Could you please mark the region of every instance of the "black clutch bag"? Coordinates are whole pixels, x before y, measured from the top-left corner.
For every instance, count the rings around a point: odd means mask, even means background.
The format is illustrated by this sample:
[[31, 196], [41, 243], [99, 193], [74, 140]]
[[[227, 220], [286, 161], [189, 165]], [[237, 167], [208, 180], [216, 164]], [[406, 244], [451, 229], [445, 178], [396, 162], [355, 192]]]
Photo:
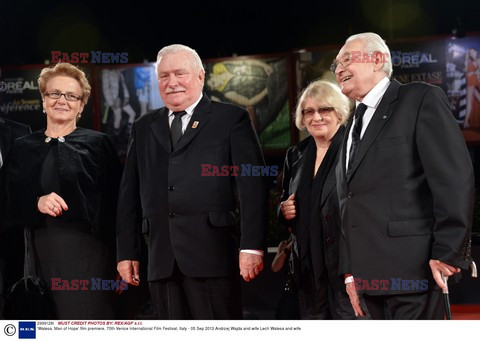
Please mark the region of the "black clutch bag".
[[49, 297], [47, 288], [41, 279], [37, 274], [35, 257], [35, 253], [31, 236], [31, 229], [25, 226], [24, 231], [25, 250], [24, 273], [24, 277], [11, 286], [7, 294], [5, 310], [5, 317], [8, 319], [20, 320], [31, 319], [31, 320], [52, 319], [52, 305]]

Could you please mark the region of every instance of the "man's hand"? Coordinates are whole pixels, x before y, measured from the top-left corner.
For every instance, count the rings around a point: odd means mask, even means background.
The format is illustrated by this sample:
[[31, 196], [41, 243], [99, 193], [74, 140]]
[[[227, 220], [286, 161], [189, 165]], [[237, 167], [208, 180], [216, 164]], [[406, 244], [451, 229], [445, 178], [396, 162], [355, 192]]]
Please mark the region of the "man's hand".
[[437, 284], [441, 289], [445, 291], [448, 290], [448, 289], [443, 281], [441, 275], [443, 274], [447, 278], [452, 275], [461, 271], [460, 269], [446, 264], [437, 260], [433, 260], [432, 258], [429, 262], [433, 277]]
[[286, 220], [290, 220], [296, 217], [296, 213], [295, 198], [295, 193], [291, 195], [286, 200], [280, 203], [281, 211], [283, 215]]
[[263, 256], [244, 252], [239, 252], [239, 260], [240, 274], [244, 279], [247, 282], [259, 275], [259, 274], [263, 269]]
[[355, 288], [355, 282], [351, 282], [346, 284], [346, 291], [350, 299], [350, 302], [354, 311], [355, 315], [355, 316], [359, 316], [364, 317], [367, 315], [365, 313], [362, 309], [360, 304], [360, 300]]
[[117, 267], [117, 269], [122, 279], [130, 285], [137, 286], [139, 286], [140, 277], [139, 276], [139, 261], [125, 260], [118, 262]]

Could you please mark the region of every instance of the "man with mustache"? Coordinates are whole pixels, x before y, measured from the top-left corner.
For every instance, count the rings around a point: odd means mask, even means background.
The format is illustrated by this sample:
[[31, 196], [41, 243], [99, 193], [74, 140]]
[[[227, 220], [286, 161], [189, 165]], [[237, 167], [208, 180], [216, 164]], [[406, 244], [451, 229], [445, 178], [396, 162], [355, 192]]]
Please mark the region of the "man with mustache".
[[[453, 116], [446, 96], [440, 88], [420, 82], [402, 84], [391, 78], [392, 66], [389, 49], [381, 37], [373, 33], [364, 33], [349, 37], [331, 66], [344, 95], [356, 101], [356, 111], [348, 123], [337, 169], [337, 180], [345, 245], [340, 270], [345, 276], [346, 288], [356, 315], [365, 315], [358, 301], [357, 290], [361, 292], [373, 319], [444, 319], [444, 310], [441, 288], [446, 288], [441, 276], [448, 277], [469, 267], [469, 260], [465, 253], [472, 223], [474, 187], [473, 168], [463, 137]], [[389, 283], [380, 288], [379, 283]]]
[[[242, 108], [233, 105], [212, 101], [202, 92], [205, 74], [199, 55], [187, 46], [175, 44], [161, 48], [157, 58], [157, 71], [160, 93], [166, 107], [151, 112], [138, 119], [132, 128], [124, 173], [119, 196], [117, 232], [118, 257], [118, 270], [124, 280], [135, 286], [142, 279], [148, 280], [155, 309], [160, 319], [242, 319], [239, 273], [247, 282], [259, 275], [263, 268], [263, 255], [267, 218], [268, 193], [265, 180], [260, 176], [202, 176], [202, 164], [231, 167], [243, 164], [265, 166], [258, 140], [247, 112]], [[141, 233], [148, 235], [148, 272], [146, 278], [139, 271], [140, 243]], [[238, 232], [234, 214], [237, 198], [240, 205], [240, 228]]]

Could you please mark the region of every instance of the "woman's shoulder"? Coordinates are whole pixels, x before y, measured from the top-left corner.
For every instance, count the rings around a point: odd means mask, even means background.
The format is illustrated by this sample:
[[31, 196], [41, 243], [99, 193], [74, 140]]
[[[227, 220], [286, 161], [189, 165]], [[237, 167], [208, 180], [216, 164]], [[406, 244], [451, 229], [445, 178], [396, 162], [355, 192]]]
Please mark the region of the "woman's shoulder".
[[303, 154], [307, 148], [313, 138], [310, 136], [307, 137], [294, 146], [290, 148], [289, 147], [289, 152]]
[[292, 164], [293, 163], [300, 158], [302, 154], [304, 154], [312, 138], [313, 137], [309, 136], [308, 137], [301, 141], [297, 144], [296, 145], [291, 147], [287, 150], [286, 157], [288, 162]]
[[102, 138], [108, 136], [107, 134], [99, 131], [81, 127], [77, 127], [73, 134], [81, 135], [85, 136], [89, 136], [97, 138]]
[[99, 143], [104, 140], [109, 138], [109, 136], [105, 133], [98, 131], [81, 127], [77, 127], [77, 129], [69, 135], [69, 139], [72, 141], [76, 141], [74, 140], [85, 142]]

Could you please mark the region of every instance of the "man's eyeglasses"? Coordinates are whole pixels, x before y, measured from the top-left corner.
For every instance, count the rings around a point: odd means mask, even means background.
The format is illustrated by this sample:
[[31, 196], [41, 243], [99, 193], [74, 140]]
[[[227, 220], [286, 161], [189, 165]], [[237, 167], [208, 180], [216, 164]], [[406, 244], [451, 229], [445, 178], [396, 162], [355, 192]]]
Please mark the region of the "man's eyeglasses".
[[352, 59], [350, 55], [349, 55], [345, 57], [340, 61], [334, 60], [331, 65], [330, 68], [331, 72], [334, 73], [335, 73], [336, 69], [340, 63], [344, 68], [350, 65], [352, 61]]
[[302, 110], [302, 114], [305, 118], [309, 118], [314, 116], [317, 111], [322, 118], [329, 117], [330, 113], [334, 111], [335, 109], [332, 107], [321, 107], [317, 109], [311, 108], [306, 108]]
[[48, 92], [44, 94], [51, 99], [58, 99], [63, 95], [67, 101], [78, 101], [83, 97], [70, 93], [51, 92]]

